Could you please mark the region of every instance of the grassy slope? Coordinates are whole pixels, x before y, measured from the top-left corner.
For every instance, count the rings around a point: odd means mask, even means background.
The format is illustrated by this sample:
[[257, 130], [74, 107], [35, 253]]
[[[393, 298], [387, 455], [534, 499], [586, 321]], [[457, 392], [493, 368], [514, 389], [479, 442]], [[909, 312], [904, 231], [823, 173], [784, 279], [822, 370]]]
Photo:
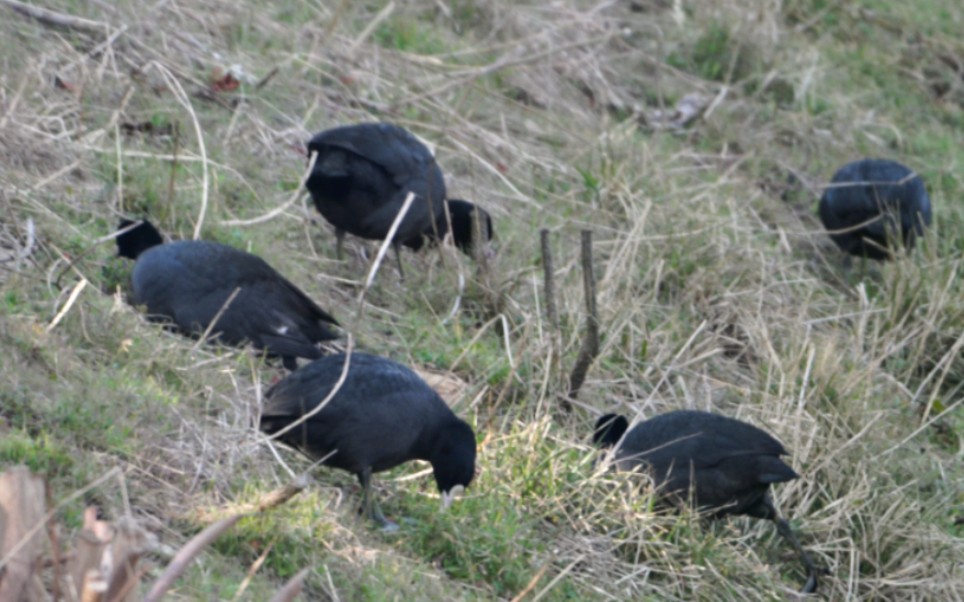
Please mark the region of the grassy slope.
[[[306, 565], [313, 599], [511, 598], [526, 588], [549, 599], [781, 599], [802, 582], [797, 566], [770, 526], [741, 520], [705, 525], [694, 517], [655, 515], [647, 495], [622, 476], [596, 471], [584, 442], [598, 412], [620, 410], [645, 415], [680, 407], [714, 409], [765, 426], [786, 444], [803, 479], [778, 489], [779, 502], [829, 575], [823, 588], [829, 598], [952, 599], [964, 589], [961, 519], [964, 293], [962, 289], [964, 118], [962, 11], [956, 1], [828, 3], [810, 0], [766, 4], [732, 1], [679, 12], [649, 2], [599, 9], [576, 1], [551, 9], [494, 0], [416, 7], [400, 3], [378, 24], [379, 4], [336, 11], [313, 2], [169, 4], [153, 9], [122, 1], [116, 9], [60, 0], [49, 6], [127, 29], [103, 47], [103, 35], [53, 29], [5, 11], [0, 28], [0, 199], [3, 249], [23, 244], [28, 219], [37, 227], [30, 257], [2, 264], [0, 464], [24, 462], [47, 475], [58, 499], [116, 468], [121, 474], [63, 509], [63, 525], [76, 529], [84, 503], [97, 503], [109, 517], [131, 512], [175, 548], [204, 524], [200, 513], [252, 500], [289, 478], [251, 429], [263, 384], [280, 375], [244, 353], [215, 352], [148, 326], [114, 293], [129, 266], [113, 258], [109, 241], [87, 250], [125, 214], [149, 213], [173, 237], [190, 237], [206, 198], [203, 235], [260, 253], [336, 315], [365, 348], [449, 373], [458, 410], [476, 426], [482, 473], [467, 499], [440, 517], [430, 478], [412, 465], [380, 479], [386, 513], [417, 520], [399, 535], [384, 535], [353, 519], [352, 478], [319, 470], [317, 486], [271, 514], [247, 519], [209, 550], [176, 592], [184, 599], [232, 599], [254, 559], [266, 559], [241, 598], [258, 600]], [[362, 260], [335, 262], [331, 233], [300, 200], [269, 220], [246, 223], [291, 200], [303, 167], [302, 142], [317, 129], [370, 118], [402, 122], [436, 146], [453, 194], [480, 201], [496, 218], [500, 251], [492, 273], [481, 275], [461, 256], [406, 256], [408, 282], [384, 268], [358, 314]], [[936, 233], [913, 257], [884, 266], [845, 266], [814, 218], [814, 189], [843, 162], [867, 155], [899, 158], [924, 175], [936, 207]], [[552, 364], [552, 334], [540, 314], [538, 227], [553, 229], [564, 369], [579, 348], [582, 308], [577, 229], [594, 229], [603, 343], [573, 417], [560, 414], [561, 368]], [[694, 91], [718, 100], [706, 117], [682, 133], [655, 132], [639, 118]], [[258, 79], [279, 69], [265, 86], [242, 82], [235, 109], [197, 97], [216, 69], [234, 64]], [[178, 136], [123, 132], [120, 125], [177, 126]], [[90, 282], [54, 329], [48, 327], [82, 278]], [[445, 320], [458, 295], [458, 273], [469, 279], [455, 319]], [[306, 464], [282, 451], [295, 470]], [[786, 185], [792, 171], [805, 186]]]

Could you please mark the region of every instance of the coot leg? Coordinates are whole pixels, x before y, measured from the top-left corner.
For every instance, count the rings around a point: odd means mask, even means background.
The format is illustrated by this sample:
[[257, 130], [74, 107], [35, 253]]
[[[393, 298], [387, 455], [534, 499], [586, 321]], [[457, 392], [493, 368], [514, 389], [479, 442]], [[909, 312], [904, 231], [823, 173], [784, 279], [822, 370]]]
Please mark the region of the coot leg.
[[785, 519], [778, 516], [773, 519], [779, 534], [785, 538], [799, 555], [807, 571], [807, 580], [804, 586], [801, 590], [802, 593], [814, 593], [818, 585], [818, 570], [807, 551], [802, 546]]
[[363, 490], [363, 496], [362, 513], [366, 518], [375, 522], [386, 532], [393, 532], [399, 529], [398, 525], [386, 518], [382, 512], [378, 503], [374, 498], [374, 494], [371, 490], [371, 469], [367, 468], [361, 472], [357, 476]]

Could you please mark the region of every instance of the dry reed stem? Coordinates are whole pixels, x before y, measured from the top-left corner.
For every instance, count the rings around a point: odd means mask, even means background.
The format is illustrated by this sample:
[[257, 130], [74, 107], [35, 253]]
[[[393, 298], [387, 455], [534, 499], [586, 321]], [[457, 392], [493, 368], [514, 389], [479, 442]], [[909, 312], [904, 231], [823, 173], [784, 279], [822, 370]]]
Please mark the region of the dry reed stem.
[[540, 230], [540, 246], [542, 258], [544, 282], [544, 293], [543, 293], [547, 319], [551, 330], [551, 338], [554, 339], [559, 328], [559, 323], [555, 297], [554, 268], [549, 237], [549, 230], [544, 228]]
[[229, 308], [231, 304], [240, 293], [242, 289], [241, 287], [236, 287], [221, 306], [211, 320], [192, 347], [192, 353], [196, 353], [199, 348], [208, 341], [212, 331], [216, 326], [219, 320]]
[[248, 226], [268, 222], [286, 211], [298, 201], [300, 197], [308, 179], [311, 175], [318, 157], [317, 153], [312, 152], [310, 155], [308, 164], [299, 181], [298, 185], [292, 193], [289, 199], [285, 202], [266, 213], [258, 217], [246, 220], [226, 220], [219, 222], [220, 225], [231, 226]]
[[[327, 405], [337, 394], [347, 379], [349, 372], [354, 344], [353, 337], [349, 334], [347, 340], [346, 348], [344, 352], [344, 359], [341, 372], [332, 389], [326, 397], [319, 402], [315, 408], [299, 417], [298, 419], [269, 436], [267, 441], [272, 441], [276, 440], [285, 434], [302, 425], [324, 409]], [[317, 462], [323, 462], [323, 459]]]
[[547, 563], [540, 567], [523, 589], [518, 594], [513, 597], [511, 602], [521, 602], [528, 594], [532, 592], [545, 574], [551, 565]]
[[72, 288], [67, 300], [62, 308], [58, 312], [53, 319], [47, 326], [45, 330], [48, 333], [54, 329], [69, 312], [88, 283], [87, 279], [82, 277], [73, 288]]
[[273, 543], [266, 546], [259, 556], [251, 565], [231, 601], [236, 602], [240, 600], [252, 581], [254, 577], [261, 568], [271, 552], [275, 548]]
[[200, 554], [204, 548], [239, 521], [244, 515], [239, 514], [221, 520], [207, 527], [185, 544], [178, 552], [152, 586], [143, 599], [143, 602], [158, 602], [189, 566], [196, 556]]
[[15, 0], [2, 0], [3, 4], [18, 12], [47, 25], [69, 29], [73, 29], [95, 33], [106, 32], [109, 28], [107, 24], [61, 13]]
[[295, 599], [302, 592], [305, 580], [310, 570], [308, 567], [300, 571], [293, 577], [280, 589], [271, 597], [270, 602], [289, 602]]
[[[299, 475], [281, 487], [273, 490], [261, 496], [257, 502], [232, 506], [212, 511], [205, 511], [199, 516], [199, 520], [206, 522], [215, 520], [218, 515], [223, 514], [223, 510], [229, 510], [231, 514], [241, 514], [245, 515], [264, 512], [286, 503], [305, 489], [309, 484], [307, 472]], [[315, 463], [322, 463], [324, 459]]]
[[392, 224], [386, 236], [382, 242], [366, 277], [363, 287], [358, 296], [357, 301], [359, 307], [358, 312], [358, 318], [360, 318], [365, 307], [364, 302], [365, 295], [373, 283], [385, 254], [390, 246], [397, 245], [400, 247], [401, 242], [393, 243], [393, 238], [406, 214], [415, 200], [415, 196], [413, 192], [408, 192], [404, 202]]

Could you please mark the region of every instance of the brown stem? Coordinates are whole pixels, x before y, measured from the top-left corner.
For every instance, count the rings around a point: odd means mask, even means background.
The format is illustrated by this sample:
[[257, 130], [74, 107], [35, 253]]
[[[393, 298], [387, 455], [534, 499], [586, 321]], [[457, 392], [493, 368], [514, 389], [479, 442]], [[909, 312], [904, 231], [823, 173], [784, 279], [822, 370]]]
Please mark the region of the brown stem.
[[295, 599], [302, 591], [305, 580], [309, 572], [309, 568], [305, 568], [293, 577], [279, 590], [275, 594], [269, 602], [289, 602]]
[[200, 552], [215, 539], [241, 519], [243, 515], [238, 514], [219, 521], [209, 526], [193, 538], [179, 550], [172, 561], [154, 583], [150, 590], [143, 599], [143, 602], [158, 602], [175, 582], [184, 572]]
[[[599, 353], [599, 330], [595, 280], [593, 271], [592, 250], [592, 232], [584, 229], [581, 234], [582, 266], [587, 315], [587, 321], [585, 335], [577, 359], [570, 375], [569, 397], [575, 399], [586, 378], [590, 365]], [[568, 407], [567, 411], [571, 412], [571, 405], [567, 402], [563, 405]]]
[[559, 328], [558, 315], [556, 306], [554, 276], [554, 268], [549, 239], [549, 233], [548, 229], [540, 229], [540, 236], [541, 249], [544, 277], [544, 292], [546, 312], [547, 317], [554, 336]]

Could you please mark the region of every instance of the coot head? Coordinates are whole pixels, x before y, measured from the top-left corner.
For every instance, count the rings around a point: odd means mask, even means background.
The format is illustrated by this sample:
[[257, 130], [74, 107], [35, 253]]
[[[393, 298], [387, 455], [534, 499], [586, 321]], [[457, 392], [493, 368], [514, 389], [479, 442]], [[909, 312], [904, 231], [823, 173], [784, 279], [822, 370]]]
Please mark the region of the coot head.
[[475, 475], [476, 445], [473, 431], [469, 425], [459, 420], [450, 423], [438, 432], [430, 461], [433, 467], [434, 478], [443, 501], [443, 508], [448, 507], [457, 495], [470, 485]]
[[117, 236], [116, 240], [119, 256], [137, 260], [140, 254], [148, 249], [163, 243], [163, 239], [160, 233], [152, 223], [145, 219], [139, 223], [131, 220], [122, 219], [119, 224], [118, 229], [123, 230], [131, 226], [131, 228]]
[[629, 423], [625, 417], [611, 413], [603, 416], [597, 420], [594, 430], [592, 440], [595, 445], [602, 448], [612, 447], [621, 439], [628, 428]]

